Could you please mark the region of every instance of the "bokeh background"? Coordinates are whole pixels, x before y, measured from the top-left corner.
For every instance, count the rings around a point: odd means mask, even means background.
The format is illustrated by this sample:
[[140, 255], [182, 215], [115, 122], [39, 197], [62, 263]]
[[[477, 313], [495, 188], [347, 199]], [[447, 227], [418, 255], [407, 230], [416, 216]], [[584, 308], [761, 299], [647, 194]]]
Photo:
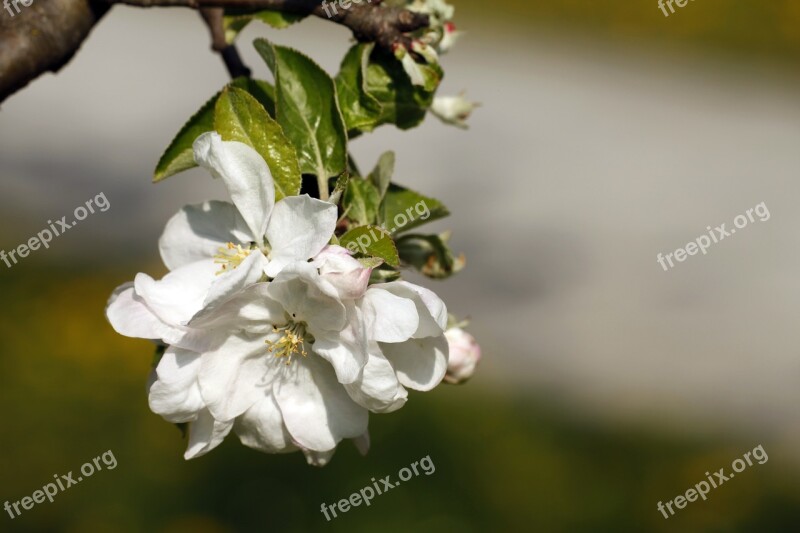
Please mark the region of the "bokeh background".
[[[454, 280], [430, 284], [459, 316], [468, 315], [485, 353], [479, 374], [468, 384], [415, 395], [397, 414], [371, 417], [372, 451], [363, 458], [346, 442], [325, 469], [307, 467], [301, 455], [269, 456], [250, 451], [231, 438], [208, 456], [186, 463], [180, 431], [148, 411], [144, 389], [153, 346], [115, 335], [102, 314], [109, 292], [139, 271], [162, 275], [155, 243], [166, 220], [183, 204], [224, 197], [223, 187], [196, 169], [153, 186], [149, 181], [158, 156], [182, 123], [227, 80], [221, 61], [209, 51], [206, 30], [193, 11], [114, 8], [62, 73], [39, 79], [0, 108], [0, 249], [9, 250], [102, 191], [112, 208], [92, 216], [9, 270], [0, 263], [0, 401], [4, 408], [0, 437], [0, 502], [17, 500], [110, 449], [119, 462], [13, 520], [0, 511], [0, 530], [82, 532], [397, 531], [796, 531], [800, 510], [800, 237], [800, 75], [800, 2], [693, 1], [666, 19], [653, 0], [635, 2], [575, 0], [456, 0], [458, 24], [469, 33], [444, 60], [447, 74], [442, 93], [462, 91], [483, 103], [465, 133], [430, 120], [409, 134], [385, 128], [352, 144], [359, 164], [369, 168], [386, 148], [398, 152], [397, 181], [444, 200], [454, 215], [437, 227], [454, 229], [453, 246], [467, 254], [468, 268]], [[333, 74], [349, 42], [347, 31], [317, 19], [280, 32], [253, 25], [242, 34], [240, 49], [259, 77], [269, 75], [249, 44], [258, 35], [302, 49]], [[656, 253], [671, 251], [763, 201], [772, 215], [666, 272], [656, 262]], [[437, 469], [327, 523], [319, 509], [429, 454]], [[761, 443], [770, 457], [666, 520], [656, 508]]]

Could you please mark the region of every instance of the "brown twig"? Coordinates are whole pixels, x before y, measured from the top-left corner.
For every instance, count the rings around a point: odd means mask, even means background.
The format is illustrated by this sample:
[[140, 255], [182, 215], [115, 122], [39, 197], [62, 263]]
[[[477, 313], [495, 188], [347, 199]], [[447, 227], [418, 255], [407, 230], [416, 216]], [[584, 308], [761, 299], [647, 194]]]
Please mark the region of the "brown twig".
[[227, 43], [223, 24], [224, 8], [200, 8], [200, 14], [208, 27], [211, 35], [212, 49], [220, 54], [232, 79], [242, 76], [246, 77], [250, 77], [251, 71], [243, 62], [235, 45]]
[[[183, 7], [200, 10], [211, 8], [229, 8], [255, 12], [266, 9], [289, 13], [313, 15], [347, 27], [359, 41], [372, 42], [390, 51], [398, 43], [410, 48], [411, 38], [406, 34], [429, 25], [428, 16], [396, 7], [384, 7], [378, 2], [354, 4], [347, 10], [328, 4], [326, 10], [319, 0], [47, 0], [47, 2], [37, 2], [15, 17], [6, 16], [0, 17], [0, 102], [45, 72], [58, 70], [71, 59], [100, 17], [113, 5], [120, 4], [138, 7]], [[232, 75], [243, 75], [248, 69], [241, 61], [235, 48], [224, 48], [219, 50]], [[215, 26], [212, 35], [216, 46], [219, 26]]]

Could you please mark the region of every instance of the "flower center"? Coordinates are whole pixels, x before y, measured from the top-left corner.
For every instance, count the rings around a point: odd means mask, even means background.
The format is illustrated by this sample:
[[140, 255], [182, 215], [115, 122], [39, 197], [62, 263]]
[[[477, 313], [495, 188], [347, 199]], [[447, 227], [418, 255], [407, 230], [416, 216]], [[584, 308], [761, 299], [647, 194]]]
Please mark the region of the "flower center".
[[277, 358], [285, 357], [287, 366], [291, 363], [292, 355], [299, 354], [304, 357], [308, 355], [304, 347], [304, 340], [306, 333], [306, 324], [302, 322], [298, 323], [291, 322], [287, 325], [282, 327], [273, 326], [274, 333], [282, 333], [281, 337], [276, 341], [265, 340], [268, 350], [274, 354]]
[[233, 270], [239, 266], [250, 254], [251, 250], [242, 248], [242, 245], [235, 245], [229, 242], [226, 246], [219, 248], [218, 253], [214, 257], [215, 261], [214, 262], [221, 265], [220, 270], [215, 274], [218, 275]]

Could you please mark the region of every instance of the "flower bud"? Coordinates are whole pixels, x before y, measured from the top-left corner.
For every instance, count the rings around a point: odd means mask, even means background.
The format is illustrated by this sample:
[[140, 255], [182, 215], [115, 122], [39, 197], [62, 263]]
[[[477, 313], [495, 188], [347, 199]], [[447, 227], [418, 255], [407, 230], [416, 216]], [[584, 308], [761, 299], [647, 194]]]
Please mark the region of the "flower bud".
[[438, 49], [439, 53], [443, 54], [449, 51], [454, 46], [456, 42], [461, 36], [463, 32], [456, 30], [456, 26], [451, 22], [446, 22], [443, 28], [443, 35], [438, 45]]
[[481, 357], [481, 349], [475, 338], [470, 334], [458, 327], [454, 327], [447, 330], [445, 334], [449, 347], [449, 356], [447, 372], [444, 379], [447, 383], [454, 384], [461, 384], [471, 378]]
[[430, 111], [443, 122], [464, 129], [468, 127], [466, 121], [474, 110], [480, 104], [469, 101], [462, 94], [457, 96], [435, 97]]

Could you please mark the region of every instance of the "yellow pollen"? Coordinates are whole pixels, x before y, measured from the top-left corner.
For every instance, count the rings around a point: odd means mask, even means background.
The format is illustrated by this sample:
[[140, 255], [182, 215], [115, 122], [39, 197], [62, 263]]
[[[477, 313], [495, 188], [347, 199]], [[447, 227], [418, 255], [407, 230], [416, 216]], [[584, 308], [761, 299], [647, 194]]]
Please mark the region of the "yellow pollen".
[[251, 250], [242, 248], [242, 245], [235, 245], [229, 242], [226, 246], [218, 249], [218, 254], [214, 256], [215, 261], [214, 262], [221, 265], [220, 270], [215, 274], [218, 275], [227, 272], [236, 268], [250, 255]]
[[276, 357], [286, 357], [286, 365], [290, 364], [293, 355], [299, 354], [306, 358], [307, 354], [303, 344], [305, 332], [305, 328], [304, 324], [291, 324], [279, 328], [274, 325], [273, 332], [284, 332], [278, 341], [274, 342], [269, 340], [265, 341], [269, 351], [273, 353]]

